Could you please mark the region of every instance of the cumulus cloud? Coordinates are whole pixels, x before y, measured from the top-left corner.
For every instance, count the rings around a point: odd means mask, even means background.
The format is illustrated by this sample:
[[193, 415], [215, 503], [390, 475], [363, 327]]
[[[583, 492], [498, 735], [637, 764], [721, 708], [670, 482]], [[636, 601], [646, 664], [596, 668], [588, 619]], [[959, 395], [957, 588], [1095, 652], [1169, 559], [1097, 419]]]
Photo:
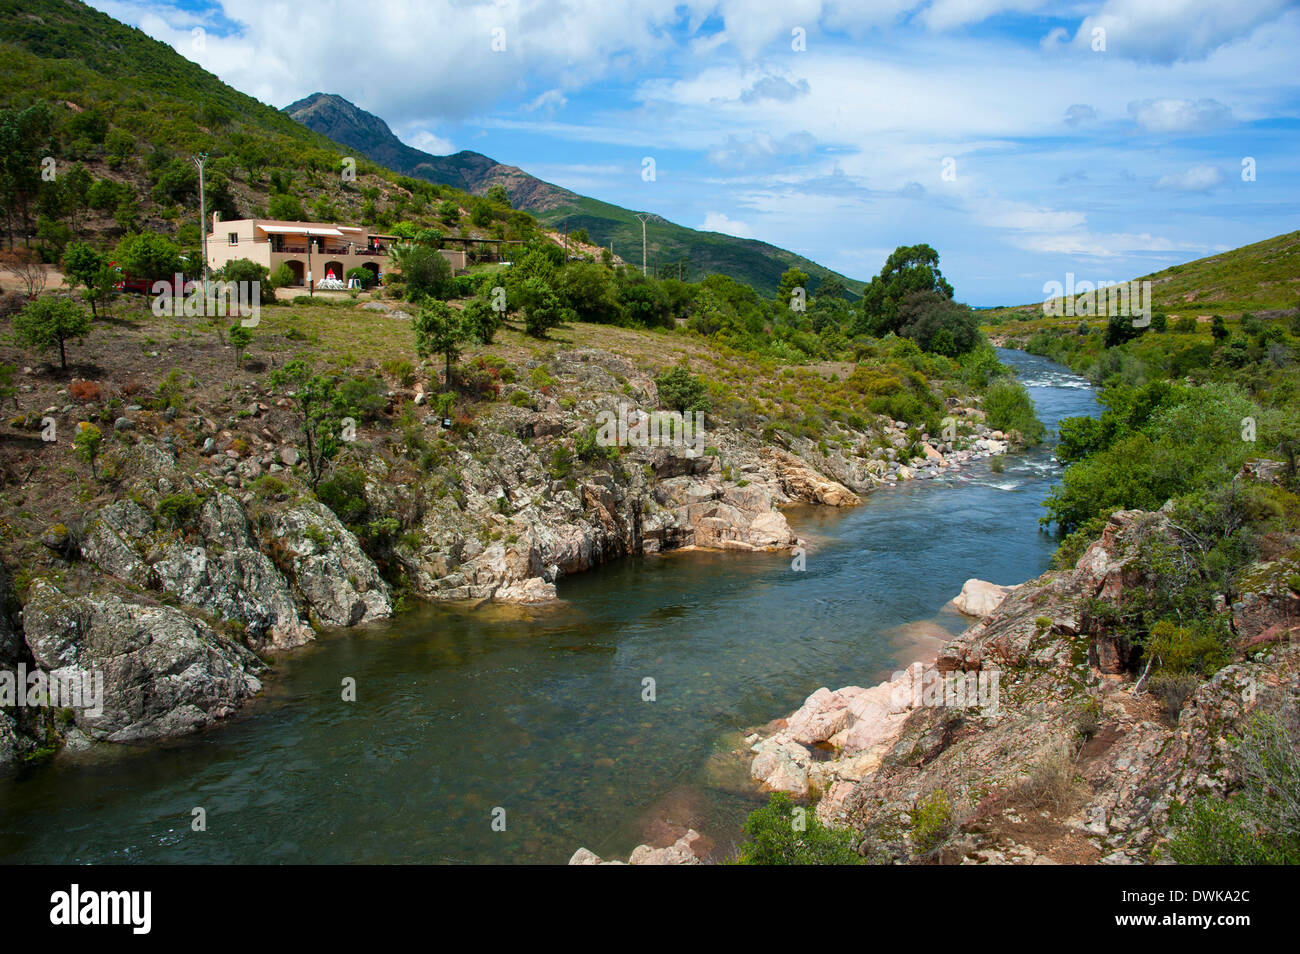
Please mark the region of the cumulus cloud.
[[704, 231], [718, 232], [742, 238], [754, 238], [753, 229], [745, 222], [732, 219], [720, 212], [708, 211], [702, 224], [697, 227]]
[[457, 151], [450, 141], [427, 130], [420, 130], [401, 138], [409, 145], [433, 155], [447, 155]]
[[1224, 182], [1225, 176], [1219, 168], [1212, 165], [1202, 164], [1178, 173], [1170, 173], [1159, 178], [1155, 184], [1155, 188], [1184, 192], [1207, 192]]
[[1164, 98], [1145, 100], [1129, 103], [1129, 112], [1146, 131], [1161, 133], [1188, 133], [1209, 131], [1230, 124], [1233, 120], [1230, 108], [1214, 99], [1205, 98], [1194, 101], [1186, 99]]
[[1218, 0], [1106, 0], [1099, 11], [1081, 21], [1073, 41], [1075, 47], [1084, 51], [1092, 50], [1094, 30], [1104, 30], [1107, 53], [1137, 61], [1164, 63], [1204, 58], [1219, 48], [1251, 34], [1259, 27], [1276, 19], [1288, 9], [1288, 0], [1233, 0], [1229, 4]]

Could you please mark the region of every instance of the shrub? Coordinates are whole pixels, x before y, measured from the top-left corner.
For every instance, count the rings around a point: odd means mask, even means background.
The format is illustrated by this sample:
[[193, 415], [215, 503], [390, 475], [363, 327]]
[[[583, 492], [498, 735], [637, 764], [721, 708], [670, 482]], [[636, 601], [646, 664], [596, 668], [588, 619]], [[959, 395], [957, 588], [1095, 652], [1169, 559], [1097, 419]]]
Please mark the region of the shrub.
[[345, 278], [350, 282], [352, 280], [357, 280], [363, 289], [369, 289], [377, 284], [377, 277], [375, 273], [369, 269], [358, 266], [347, 271]]
[[739, 847], [738, 863], [746, 865], [856, 865], [864, 862], [854, 849], [852, 835], [847, 832], [828, 828], [821, 824], [812, 808], [795, 807], [787, 793], [778, 792], [772, 794], [767, 805], [750, 813], [743, 829], [750, 839]]
[[317, 499], [331, 509], [342, 522], [349, 526], [359, 526], [369, 513], [369, 504], [365, 491], [365, 475], [359, 469], [351, 467], [341, 467], [329, 478], [321, 481], [316, 490]]
[[1165, 672], [1161, 671], [1152, 676], [1149, 684], [1152, 695], [1162, 703], [1166, 716], [1171, 722], [1176, 721], [1186, 702], [1194, 693], [1201, 683], [1200, 677], [1188, 672]]
[[156, 506], [156, 515], [161, 522], [175, 529], [181, 529], [191, 524], [198, 515], [201, 505], [201, 500], [194, 493], [183, 492], [163, 497]]
[[993, 382], [986, 393], [984, 403], [987, 425], [998, 430], [1019, 432], [1027, 443], [1039, 443], [1046, 430], [1037, 418], [1027, 390], [1020, 382], [1008, 377], [1000, 377]]
[[68, 298], [46, 295], [31, 301], [13, 320], [14, 335], [20, 343], [45, 351], [58, 347], [62, 369], [67, 367], [66, 342], [70, 340], [79, 341], [91, 331], [91, 317]]
[[657, 375], [654, 380], [659, 392], [660, 402], [665, 406], [683, 413], [709, 410], [710, 403], [705, 386], [697, 376], [691, 374], [686, 367], [679, 365], [666, 372]]
[[942, 789], [938, 789], [917, 803], [912, 813], [912, 834], [914, 842], [921, 851], [929, 851], [941, 844], [953, 830], [954, 820], [951, 804], [947, 794]]
[[1185, 806], [1172, 806], [1173, 832], [1168, 845], [1174, 860], [1182, 864], [1236, 865], [1241, 864], [1300, 864], [1300, 740], [1294, 728], [1271, 717], [1255, 716], [1234, 746], [1234, 763], [1241, 781], [1239, 791], [1230, 799], [1218, 794], [1199, 796]]

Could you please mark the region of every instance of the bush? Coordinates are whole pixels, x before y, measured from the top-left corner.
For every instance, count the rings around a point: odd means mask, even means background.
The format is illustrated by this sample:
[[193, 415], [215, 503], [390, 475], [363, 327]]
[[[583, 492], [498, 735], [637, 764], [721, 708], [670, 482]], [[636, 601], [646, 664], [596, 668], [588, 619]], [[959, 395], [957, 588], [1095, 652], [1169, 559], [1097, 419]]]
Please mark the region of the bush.
[[230, 260], [221, 270], [221, 278], [227, 282], [238, 282], [257, 283], [259, 290], [259, 304], [266, 304], [275, 301], [274, 289], [268, 268], [245, 258]]
[[182, 529], [190, 525], [198, 515], [201, 505], [201, 500], [194, 493], [183, 492], [163, 497], [156, 506], [156, 515], [161, 522], [175, 529]]
[[933, 791], [930, 795], [918, 802], [912, 813], [912, 834], [914, 842], [920, 851], [928, 851], [934, 849], [946, 839], [953, 829], [954, 821], [950, 800], [942, 789]]
[[365, 475], [359, 469], [351, 467], [340, 467], [336, 473], [329, 478], [321, 481], [316, 490], [317, 499], [331, 509], [343, 523], [351, 527], [360, 525], [368, 514], [369, 506], [365, 491]]
[[1173, 805], [1170, 815], [1174, 830], [1169, 842], [1170, 854], [1180, 864], [1236, 865], [1241, 864], [1300, 865], [1300, 740], [1294, 727], [1270, 717], [1256, 715], [1234, 747], [1234, 763], [1242, 783], [1235, 797], [1225, 799], [1221, 794], [1199, 796], [1185, 806]]
[[1046, 430], [1037, 418], [1027, 390], [1019, 381], [1009, 377], [1001, 377], [994, 381], [985, 394], [984, 403], [987, 424], [997, 430], [1018, 432], [1027, 443], [1034, 444], [1041, 441]]
[[348, 270], [345, 277], [349, 282], [354, 279], [358, 281], [363, 289], [369, 289], [377, 284], [377, 277], [375, 273], [369, 269], [362, 267], [357, 267]]
[[778, 792], [772, 794], [767, 805], [750, 813], [742, 830], [752, 839], [739, 847], [738, 863], [748, 865], [858, 865], [864, 862], [854, 849], [852, 835], [848, 832], [826, 828], [818, 820], [812, 808], [795, 807], [787, 793]]
[[659, 393], [661, 405], [683, 413], [709, 410], [710, 403], [705, 386], [701, 380], [681, 364], [653, 378]]

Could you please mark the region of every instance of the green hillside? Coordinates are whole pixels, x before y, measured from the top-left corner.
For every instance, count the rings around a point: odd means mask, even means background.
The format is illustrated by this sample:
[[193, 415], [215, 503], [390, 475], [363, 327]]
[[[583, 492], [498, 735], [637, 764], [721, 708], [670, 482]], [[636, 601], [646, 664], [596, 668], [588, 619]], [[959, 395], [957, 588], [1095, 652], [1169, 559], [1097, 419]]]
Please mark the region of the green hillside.
[[[1170, 321], [1189, 316], [1203, 320], [1216, 314], [1228, 317], [1250, 313], [1262, 318], [1275, 317], [1300, 305], [1300, 232], [1291, 232], [1246, 246], [1164, 269], [1138, 278], [1152, 281], [1153, 311], [1165, 313]], [[996, 326], [1005, 331], [1024, 330], [1064, 323], [1076, 324], [1078, 317], [1044, 317], [1041, 302], [983, 311], [980, 316], [987, 326]]]
[[[585, 229], [597, 245], [610, 246], [625, 260], [640, 265], [643, 229], [634, 211], [572, 192], [475, 152], [464, 151], [448, 156], [434, 156], [400, 142], [383, 120], [334, 94], [316, 93], [286, 107], [286, 113], [316, 131], [374, 161], [405, 174], [483, 196], [492, 185], [504, 185], [515, 207], [529, 211], [551, 228]], [[681, 275], [691, 281], [713, 273], [727, 274], [767, 295], [775, 294], [782, 272], [795, 265], [811, 275], [813, 286], [835, 274], [852, 294], [860, 294], [865, 283], [841, 275], [796, 254], [761, 241], [695, 230], [664, 220], [652, 220], [648, 227], [646, 241], [650, 266], [658, 264], [661, 275]]]

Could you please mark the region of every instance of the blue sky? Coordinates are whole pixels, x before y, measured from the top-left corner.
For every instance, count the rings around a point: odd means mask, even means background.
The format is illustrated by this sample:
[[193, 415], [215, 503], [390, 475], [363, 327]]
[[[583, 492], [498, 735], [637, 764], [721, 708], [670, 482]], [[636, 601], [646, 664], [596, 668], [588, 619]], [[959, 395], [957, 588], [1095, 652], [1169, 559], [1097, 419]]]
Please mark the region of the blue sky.
[[[763, 239], [858, 278], [870, 278], [897, 245], [929, 242], [959, 298], [979, 306], [1040, 300], [1045, 281], [1120, 280], [1300, 228], [1300, 68], [1300, 4], [1283, 0], [1102, 0], [1051, 3], [1038, 0], [882, 0], [841, 4], [820, 0], [661, 2], [382, 0], [359, 3], [230, 0], [172, 3], [93, 0], [93, 5], [167, 43], [246, 93], [279, 107], [315, 91], [335, 92], [384, 118], [404, 141], [437, 154], [470, 148], [582, 193], [688, 225]], [[652, 182], [642, 175], [645, 157], [655, 160]]]

